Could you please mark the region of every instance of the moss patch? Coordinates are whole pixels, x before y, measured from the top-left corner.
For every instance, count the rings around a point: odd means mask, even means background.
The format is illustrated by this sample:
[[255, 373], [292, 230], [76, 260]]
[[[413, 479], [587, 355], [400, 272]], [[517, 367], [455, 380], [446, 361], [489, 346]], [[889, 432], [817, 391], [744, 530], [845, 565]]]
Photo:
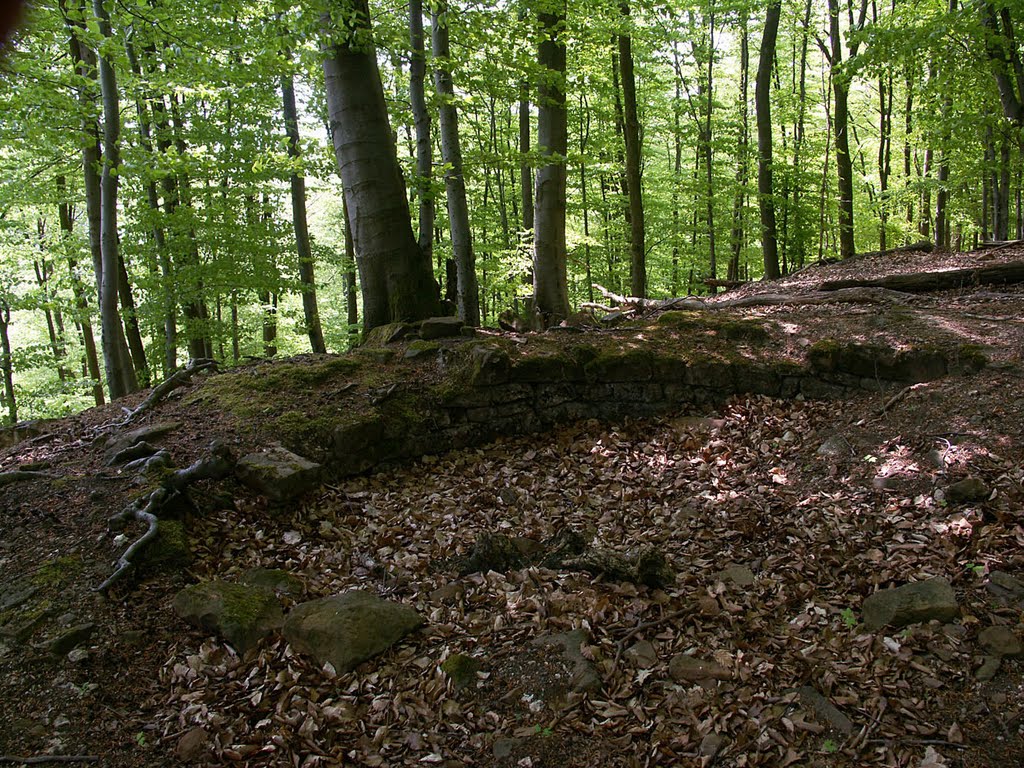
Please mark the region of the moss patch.
[[33, 577], [33, 583], [42, 586], [57, 586], [69, 582], [82, 572], [84, 565], [80, 557], [73, 555], [53, 559], [43, 564]]
[[720, 339], [758, 344], [768, 342], [769, 334], [761, 321], [690, 311], [675, 310], [666, 312], [658, 317], [657, 324], [664, 328], [704, 335]]
[[157, 572], [171, 572], [180, 570], [188, 566], [192, 560], [192, 554], [185, 526], [181, 522], [173, 520], [159, 520], [158, 525], [158, 532], [156, 537], [145, 550], [143, 554], [142, 564], [146, 570], [151, 570]]

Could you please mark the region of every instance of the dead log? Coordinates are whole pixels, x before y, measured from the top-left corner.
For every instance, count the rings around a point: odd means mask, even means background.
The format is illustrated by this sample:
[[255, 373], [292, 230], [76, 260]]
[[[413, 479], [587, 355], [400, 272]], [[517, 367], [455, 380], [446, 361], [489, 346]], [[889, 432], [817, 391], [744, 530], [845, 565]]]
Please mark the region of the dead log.
[[710, 306], [714, 308], [745, 308], [763, 306], [778, 306], [783, 305], [802, 306], [825, 305], [842, 303], [887, 304], [903, 305], [913, 301], [917, 298], [912, 294], [882, 288], [852, 287], [829, 292], [822, 291], [788, 294], [758, 294], [719, 301]]
[[907, 293], [923, 293], [947, 290], [952, 290], [981, 285], [1004, 285], [1024, 282], [1024, 262], [1019, 261], [991, 266], [947, 271], [913, 273], [896, 275], [873, 279], [852, 279], [828, 281], [822, 283], [818, 288], [825, 292], [854, 288], [879, 288]]

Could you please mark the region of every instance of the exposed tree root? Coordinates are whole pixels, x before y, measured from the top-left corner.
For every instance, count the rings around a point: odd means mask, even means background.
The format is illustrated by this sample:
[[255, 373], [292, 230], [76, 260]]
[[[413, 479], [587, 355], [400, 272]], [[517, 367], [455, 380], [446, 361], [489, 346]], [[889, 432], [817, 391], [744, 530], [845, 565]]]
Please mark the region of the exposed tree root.
[[31, 757], [22, 757], [6, 755], [0, 755], [0, 763], [10, 763], [26, 765], [52, 764], [55, 763], [79, 763], [88, 762], [92, 763], [99, 762], [100, 758], [98, 756], [84, 755], [47, 755]]
[[127, 414], [125, 418], [116, 425], [122, 427], [129, 425], [154, 407], [168, 396], [174, 389], [186, 385], [194, 375], [205, 370], [216, 369], [217, 365], [216, 361], [208, 359], [194, 359], [184, 368], [173, 374], [155, 387], [141, 404]]
[[0, 473], [0, 487], [19, 482], [42, 479], [54, 479], [56, 476], [46, 472], [36, 471], [11, 471], [9, 472]]
[[159, 513], [169, 500], [185, 492], [189, 485], [202, 480], [223, 478], [233, 470], [235, 461], [227, 447], [217, 444], [211, 450], [211, 456], [197, 461], [188, 467], [171, 473], [157, 489], [135, 501], [125, 509], [110, 518], [109, 525], [110, 529], [117, 529], [133, 519], [146, 524], [147, 529], [143, 535], [133, 542], [117, 561], [115, 571], [102, 583], [93, 590], [105, 594], [133, 568], [136, 556], [158, 535]]

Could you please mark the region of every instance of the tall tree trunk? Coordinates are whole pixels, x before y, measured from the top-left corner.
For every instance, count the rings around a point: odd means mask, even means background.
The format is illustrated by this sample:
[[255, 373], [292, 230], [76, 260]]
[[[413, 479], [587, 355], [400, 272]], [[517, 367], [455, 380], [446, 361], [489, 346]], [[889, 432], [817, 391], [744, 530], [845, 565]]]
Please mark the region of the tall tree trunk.
[[9, 328], [11, 313], [10, 307], [5, 299], [0, 299], [0, 375], [2, 375], [4, 388], [4, 401], [8, 414], [8, 423], [13, 426], [18, 420], [17, 404], [13, 381], [13, 357], [9, 334]]
[[839, 21], [839, 0], [828, 0], [831, 48], [830, 61], [834, 99], [834, 124], [837, 172], [839, 191], [839, 225], [840, 259], [852, 258], [855, 254], [853, 192], [853, 171], [849, 140], [848, 98], [849, 94], [849, 76], [843, 66], [842, 40]]
[[[912, 67], [908, 66], [905, 77], [906, 96], [905, 109], [904, 144], [904, 184], [910, 187], [912, 175], [912, 161], [916, 152], [912, 147], [914, 92], [914, 76]], [[906, 218], [907, 224], [912, 226], [914, 222], [914, 202], [913, 197], [908, 195]], [[907, 233], [906, 244], [910, 244], [910, 232]]]
[[442, 157], [446, 167], [445, 178], [449, 224], [453, 255], [457, 272], [457, 303], [459, 316], [467, 326], [480, 326], [480, 314], [478, 288], [466, 193], [454, 90], [451, 72], [447, 0], [435, 0], [432, 10], [433, 55], [435, 59], [435, 88], [440, 100], [438, 112]]
[[[645, 226], [641, 169], [642, 159], [632, 45], [631, 34], [618, 34], [618, 45], [624, 115], [625, 165], [630, 214], [630, 279], [632, 296], [647, 297]], [[629, 23], [630, 11], [628, 0], [620, 0], [619, 8], [625, 24]]]
[[59, 0], [59, 4], [69, 35], [69, 49], [76, 73], [89, 87], [83, 86], [79, 91], [83, 138], [82, 149], [82, 160], [88, 234], [97, 300], [100, 296], [102, 276], [101, 215], [101, 182], [98, 170], [100, 162], [100, 145], [97, 121], [93, 117], [93, 90], [96, 84], [96, 58], [94, 52], [81, 42], [80, 35], [86, 35], [86, 0], [72, 0], [74, 11], [69, 11], [68, 0]]
[[802, 182], [803, 164], [803, 152], [807, 106], [807, 94], [806, 83], [810, 21], [812, 9], [812, 0], [806, 0], [802, 25], [798, 97], [798, 112], [793, 144], [793, 171], [794, 185], [793, 196], [794, 226], [796, 230], [796, 266], [801, 269], [806, 262], [808, 243], [806, 217], [801, 208], [801, 202], [804, 186]]
[[[712, 126], [714, 82], [713, 78], [715, 51], [715, 13], [712, 5], [709, 15], [708, 48], [706, 91], [706, 122], [702, 127], [700, 141], [703, 153], [706, 188], [705, 193], [707, 230], [709, 250], [709, 272], [712, 280], [717, 279], [717, 260], [714, 215], [714, 195]], [[713, 284], [709, 289], [712, 296], [718, 291]]]
[[[985, 42], [999, 93], [1004, 115], [1019, 127], [1024, 127], [1024, 64], [1021, 57], [1020, 47], [1015, 38], [1015, 32], [1009, 4], [1000, 4], [986, 0], [982, 0], [977, 4], [987, 32]], [[950, 0], [950, 7], [953, 8], [953, 0]]]
[[[424, 319], [439, 313], [438, 287], [414, 237], [374, 48], [371, 42], [370, 16], [367, 0], [347, 0], [341, 3], [343, 20], [326, 31], [330, 51], [323, 61], [331, 132], [351, 221], [363, 299], [364, 330], [395, 321]], [[330, 14], [323, 19], [330, 28]]]
[[127, 343], [138, 382], [143, 387], [150, 386], [150, 373], [144, 344], [139, 323], [137, 310], [126, 265], [119, 247], [118, 252], [118, 293]]
[[733, 208], [733, 222], [731, 238], [732, 253], [727, 270], [727, 280], [732, 281], [739, 280], [739, 265], [745, 237], [744, 216], [746, 200], [746, 187], [748, 180], [748, 154], [749, 132], [748, 107], [749, 89], [749, 40], [748, 19], [745, 10], [740, 10], [740, 131], [737, 149], [736, 191]]
[[565, 92], [566, 48], [564, 39], [566, 11], [566, 0], [543, 0], [538, 16], [543, 36], [539, 46], [538, 63], [543, 75], [538, 91], [538, 149], [547, 162], [536, 171], [534, 269], [534, 289], [536, 306], [547, 324], [555, 323], [569, 314], [566, 243], [566, 191], [567, 117]]
[[[290, 70], [282, 77], [281, 84], [283, 103], [283, 112], [289, 157], [293, 159], [293, 171], [290, 176], [290, 184], [293, 220], [298, 260], [298, 268], [306, 330], [313, 353], [325, 354], [326, 350], [317, 303], [314, 256], [312, 252], [307, 220], [306, 195], [304, 173], [300, 173], [297, 165], [301, 158], [300, 139], [298, 127], [298, 118], [294, 88], [294, 77]], [[290, 65], [291, 50], [285, 50], [284, 54]]]
[[[99, 76], [103, 105], [103, 158], [101, 182], [101, 238], [102, 270], [100, 313], [101, 317], [103, 358], [111, 399], [118, 399], [137, 390], [138, 385], [118, 312], [119, 247], [116, 216], [118, 182], [120, 127], [119, 99], [115, 73], [107, 57], [99, 56]], [[94, 11], [102, 37], [108, 41], [112, 38], [110, 20], [102, 0], [93, 0]]]
[[435, 202], [431, 185], [432, 175], [432, 161], [431, 120], [425, 97], [426, 60], [423, 21], [423, 0], [409, 0], [409, 22], [411, 55], [410, 70], [410, 100], [415, 124], [416, 144], [416, 174], [414, 187], [418, 201], [418, 242], [424, 258], [429, 265], [433, 263], [433, 235], [435, 215]]
[[[589, 214], [586, 163], [581, 161], [579, 168], [580, 172], [580, 189], [584, 236], [584, 250], [586, 277], [586, 287], [589, 301], [594, 302], [594, 296], [590, 236], [590, 221]], [[580, 92], [580, 156], [585, 158], [588, 148], [590, 135], [591, 113], [585, 94]]]
[[995, 186], [995, 240], [1000, 242], [1009, 240], [1010, 226], [1011, 167], [1010, 163], [1011, 157], [1011, 148], [1008, 136], [1004, 132], [1001, 138], [998, 174]]
[[770, 105], [771, 83], [771, 72], [774, 59], [781, 11], [781, 0], [774, 0], [768, 5], [760, 51], [755, 87], [755, 97], [759, 160], [758, 167], [758, 186], [765, 279], [773, 280], [781, 277], [777, 243], [773, 182], [772, 153], [772, 127]]
[[[162, 293], [164, 321], [163, 364], [163, 373], [165, 378], [170, 376], [176, 369], [177, 345], [177, 326], [176, 305], [171, 283], [173, 272], [165, 231], [161, 221], [160, 199], [155, 178], [149, 174], [145, 183], [148, 207], [153, 218], [152, 238], [155, 247], [163, 281]], [[139, 96], [136, 103], [141, 145], [146, 154], [155, 155], [152, 133], [151, 114], [146, 104], [146, 97]], [[128, 41], [125, 45], [130, 67], [135, 77], [141, 80], [143, 72], [132, 42]]]
[[46, 258], [47, 243], [46, 238], [46, 220], [40, 216], [37, 221], [37, 229], [41, 256], [33, 261], [34, 271], [43, 301], [44, 314], [51, 351], [60, 382], [65, 383], [71, 375], [66, 366], [67, 352], [61, 315], [54, 302], [55, 294], [51, 289], [52, 265]]
[[70, 242], [74, 226], [71, 205], [67, 200], [67, 184], [64, 176], [58, 176], [56, 181], [59, 204], [58, 212], [63, 242], [78, 316], [77, 321], [81, 329], [83, 347], [85, 352], [86, 370], [93, 383], [93, 396], [96, 405], [103, 405], [105, 401], [98, 355], [90, 317], [88, 293], [78, 274], [77, 262], [72, 253]]

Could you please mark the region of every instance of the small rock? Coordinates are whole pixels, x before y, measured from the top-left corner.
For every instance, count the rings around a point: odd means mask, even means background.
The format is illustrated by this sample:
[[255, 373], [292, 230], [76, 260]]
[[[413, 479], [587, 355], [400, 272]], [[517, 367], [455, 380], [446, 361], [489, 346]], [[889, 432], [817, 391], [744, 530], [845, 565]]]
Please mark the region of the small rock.
[[657, 652], [653, 644], [645, 640], [640, 640], [631, 646], [626, 650], [624, 655], [637, 667], [641, 669], [650, 669], [657, 665], [659, 660]]
[[1008, 573], [1000, 571], [994, 571], [989, 574], [989, 581], [986, 586], [989, 592], [1006, 604], [1017, 604], [1024, 608], [1024, 582]]
[[945, 490], [945, 497], [948, 502], [954, 504], [976, 502], [987, 500], [991, 492], [989, 487], [984, 481], [977, 477], [968, 477], [949, 486]]
[[725, 738], [721, 735], [716, 733], [708, 733], [702, 740], [699, 749], [701, 756], [708, 758], [714, 758], [722, 748], [725, 742]]
[[994, 656], [985, 657], [980, 667], [976, 670], [975, 675], [976, 679], [980, 682], [987, 682], [992, 680], [998, 672], [1001, 665], [1001, 658]]
[[284, 624], [284, 636], [296, 651], [311, 655], [320, 664], [330, 662], [338, 674], [345, 674], [363, 662], [383, 652], [423, 624], [423, 618], [414, 610], [400, 603], [390, 602], [364, 591], [354, 590], [340, 595], [304, 603], [291, 610]]
[[960, 610], [950, 583], [944, 578], [934, 578], [923, 581], [907, 584], [897, 588], [882, 590], [871, 595], [864, 601], [862, 611], [866, 628], [873, 631], [888, 626], [899, 628], [912, 624], [926, 622], [931, 620], [950, 621], [959, 616]]
[[207, 751], [210, 737], [206, 730], [201, 727], [195, 727], [188, 731], [179, 739], [175, 749], [175, 754], [178, 759], [184, 762], [194, 762], [202, 758]]
[[239, 460], [236, 471], [245, 484], [275, 501], [285, 501], [299, 496], [318, 485], [321, 466], [281, 447], [274, 447], [264, 452], [250, 454]]
[[994, 626], [981, 631], [978, 636], [979, 643], [991, 655], [1000, 657], [1017, 658], [1024, 656], [1024, 647], [1019, 639], [1009, 628], [1001, 626]]
[[705, 660], [683, 654], [679, 654], [672, 658], [669, 664], [669, 672], [672, 678], [679, 682], [698, 682], [704, 680], [728, 680], [732, 678], [732, 672], [713, 660]]
[[526, 743], [526, 739], [522, 738], [499, 738], [492, 744], [492, 749], [494, 757], [500, 760], [510, 758]]
[[519, 503], [521, 499], [521, 494], [517, 489], [510, 487], [504, 487], [499, 490], [497, 494], [502, 503], [508, 506], [513, 506]]
[[205, 630], [212, 631], [223, 637], [242, 655], [257, 645], [263, 637], [282, 626], [283, 618], [281, 607], [273, 591], [265, 587], [237, 584], [216, 580], [193, 585], [182, 590], [174, 597], [174, 608], [179, 617]]
[[852, 734], [854, 730], [853, 724], [848, 717], [837, 708], [824, 696], [814, 688], [810, 686], [804, 686], [797, 690], [800, 699], [804, 706], [811, 710], [818, 719], [841, 733], [848, 735]]
[[852, 447], [847, 439], [838, 435], [833, 435], [826, 439], [817, 450], [817, 455], [828, 458], [836, 458], [852, 455]]
[[464, 654], [457, 653], [451, 655], [441, 664], [441, 668], [452, 682], [455, 692], [459, 692], [476, 681], [476, 673], [481, 669], [481, 663], [478, 659]]
[[434, 590], [430, 594], [430, 600], [438, 602], [447, 603], [456, 600], [462, 592], [462, 588], [460, 584], [454, 582], [442, 586]]
[[425, 341], [448, 337], [460, 336], [464, 324], [458, 317], [435, 317], [424, 320], [420, 327], [420, 338]]
[[295, 597], [302, 595], [305, 590], [305, 582], [300, 578], [281, 569], [252, 568], [245, 571], [239, 576], [239, 581], [244, 584], [268, 588], [279, 594]]
[[64, 656], [77, 647], [89, 641], [97, 626], [92, 623], [85, 623], [73, 627], [62, 633], [49, 643], [49, 651], [55, 656]]
[[748, 587], [754, 584], [755, 579], [755, 575], [749, 567], [740, 565], [738, 566], [731, 566], [720, 571], [715, 574], [714, 578], [721, 581], [733, 583], [740, 587]]
[[68, 661], [74, 664], [78, 664], [86, 660], [90, 656], [88, 649], [76, 648], [69, 652], [67, 656]]
[[584, 657], [581, 648], [590, 642], [590, 635], [585, 630], [575, 630], [567, 633], [538, 637], [532, 642], [535, 646], [551, 648], [561, 648], [564, 659], [573, 665], [573, 672], [571, 686], [573, 691], [595, 693], [601, 690], [603, 684], [595, 664], [590, 660]]

